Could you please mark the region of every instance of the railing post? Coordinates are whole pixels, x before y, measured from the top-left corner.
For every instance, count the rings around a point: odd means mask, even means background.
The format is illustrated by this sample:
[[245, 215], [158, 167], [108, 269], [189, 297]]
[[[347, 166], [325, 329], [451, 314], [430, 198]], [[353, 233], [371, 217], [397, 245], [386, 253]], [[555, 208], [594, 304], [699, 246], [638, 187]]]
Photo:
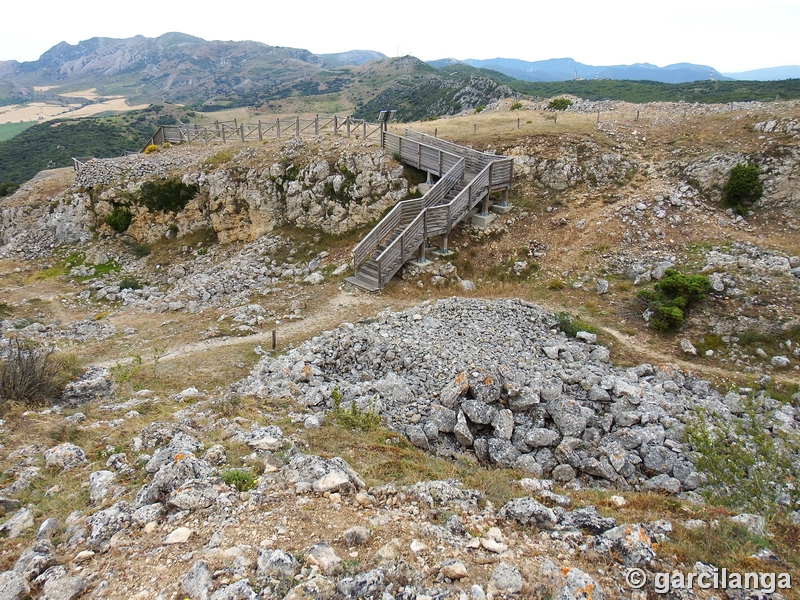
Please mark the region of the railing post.
[[276, 118], [276, 137], [279, 138], [280, 138], [280, 119], [278, 118]]
[[260, 119], [258, 122], [258, 134], [259, 142], [263, 141], [262, 128], [262, 124]]
[[206, 127], [205, 126], [203, 130], [204, 134], [205, 144], [207, 147], [209, 143], [208, 134], [208, 128]]
[[240, 138], [243, 143], [245, 140], [244, 128], [244, 124], [241, 124], [239, 128], [240, 134]]
[[385, 132], [382, 128], [380, 131], [380, 145], [381, 149], [385, 149]]
[[339, 128], [338, 121], [338, 117], [335, 115], [334, 114], [333, 121], [334, 131], [334, 135], [338, 135], [338, 126]]
[[489, 181], [489, 184], [490, 190], [493, 183], [493, 170], [494, 162], [490, 162], [489, 165], [488, 177]]
[[382, 290], [383, 284], [382, 261], [383, 260], [379, 258], [377, 262], [378, 272], [378, 285]]
[[319, 135], [319, 116], [318, 113], [315, 117], [315, 135]]
[[417, 143], [417, 168], [422, 169], [421, 156], [421, 148], [422, 144], [418, 142]]
[[438, 176], [440, 177], [442, 176], [443, 162], [443, 154], [442, 150], [439, 150], [439, 171]]
[[300, 120], [299, 116], [296, 117], [295, 126], [295, 134], [298, 139], [300, 136]]
[[351, 120], [349, 116], [345, 118], [346, 132], [347, 137], [350, 137], [351, 129]]
[[363, 135], [361, 139], [366, 140], [367, 136], [367, 130], [366, 119], [362, 120], [362, 131]]
[[223, 143], [226, 143], [225, 127], [224, 122], [221, 127], [221, 131], [222, 139]]

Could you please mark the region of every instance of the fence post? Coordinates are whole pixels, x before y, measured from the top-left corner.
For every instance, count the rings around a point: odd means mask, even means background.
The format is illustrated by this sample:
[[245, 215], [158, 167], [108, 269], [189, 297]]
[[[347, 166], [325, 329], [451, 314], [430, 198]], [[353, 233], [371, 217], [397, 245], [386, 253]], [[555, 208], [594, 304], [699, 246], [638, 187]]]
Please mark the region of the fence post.
[[262, 131], [262, 127], [261, 120], [259, 120], [258, 123], [258, 135], [260, 143], [262, 141], [263, 141]]
[[244, 124], [243, 124], [239, 126], [240, 135], [240, 139], [243, 143], [245, 139], [244, 128]]
[[205, 144], [207, 147], [209, 143], [208, 134], [208, 128], [206, 127], [205, 126], [203, 130], [204, 132]]
[[338, 126], [339, 128], [338, 121], [338, 117], [335, 115], [334, 114], [333, 121], [334, 131], [334, 135], [338, 135]]
[[276, 118], [276, 137], [279, 138], [280, 138], [280, 119], [278, 118]]
[[299, 116], [296, 117], [295, 126], [295, 134], [298, 139], [300, 136], [300, 120]]
[[225, 127], [224, 122], [221, 126], [221, 131], [222, 139], [223, 143], [226, 143]]
[[345, 118], [346, 133], [347, 137], [350, 137], [351, 129], [351, 121], [349, 116]]
[[319, 116], [318, 113], [315, 117], [315, 135], [319, 135]]
[[366, 119], [362, 120], [362, 131], [363, 135], [361, 139], [366, 140], [367, 136], [367, 132]]

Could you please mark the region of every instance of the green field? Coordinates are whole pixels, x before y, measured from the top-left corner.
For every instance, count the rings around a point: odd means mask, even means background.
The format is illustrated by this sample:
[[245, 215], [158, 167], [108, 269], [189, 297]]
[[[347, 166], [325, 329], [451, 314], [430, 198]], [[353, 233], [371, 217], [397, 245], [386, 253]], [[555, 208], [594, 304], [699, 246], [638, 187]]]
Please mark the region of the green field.
[[10, 123], [0, 124], [0, 142], [10, 139], [23, 131], [29, 127], [37, 123], [37, 121], [29, 121], [27, 122]]

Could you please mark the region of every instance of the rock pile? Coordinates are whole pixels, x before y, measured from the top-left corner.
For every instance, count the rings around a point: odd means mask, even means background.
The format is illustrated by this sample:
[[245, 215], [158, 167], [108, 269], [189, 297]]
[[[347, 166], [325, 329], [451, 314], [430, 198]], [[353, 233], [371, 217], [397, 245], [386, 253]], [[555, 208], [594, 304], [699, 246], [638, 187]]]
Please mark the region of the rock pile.
[[344, 406], [354, 403], [360, 410], [378, 412], [385, 424], [405, 434], [414, 445], [447, 456], [470, 450], [486, 463], [515, 467], [566, 483], [578, 478], [587, 483], [677, 492], [696, 489], [699, 480], [683, 435], [695, 409], [703, 409], [711, 419], [731, 420], [727, 397], [723, 398], [707, 383], [670, 366], [641, 365], [626, 370], [611, 366], [607, 349], [596, 344], [593, 334], [579, 334], [579, 339], [569, 339], [557, 329], [554, 317], [535, 306], [521, 300], [484, 301], [452, 298], [397, 313], [383, 311], [374, 322], [356, 325], [344, 324], [336, 331], [326, 332], [279, 358], [263, 357], [237, 391], [271, 397], [291, 396], [314, 412], [325, 412], [339, 396]]

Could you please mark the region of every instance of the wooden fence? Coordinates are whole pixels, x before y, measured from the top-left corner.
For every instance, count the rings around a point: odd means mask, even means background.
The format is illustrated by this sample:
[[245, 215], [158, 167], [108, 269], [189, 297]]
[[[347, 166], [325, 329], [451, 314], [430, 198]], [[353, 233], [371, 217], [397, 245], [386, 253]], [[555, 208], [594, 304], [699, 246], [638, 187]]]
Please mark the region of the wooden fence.
[[306, 119], [299, 117], [281, 119], [277, 118], [273, 121], [264, 121], [260, 120], [256, 123], [238, 123], [236, 119], [229, 121], [217, 121], [205, 124], [161, 125], [144, 147], [155, 145], [160, 146], [167, 142], [171, 144], [198, 143], [207, 145], [212, 144], [236, 142], [257, 141], [285, 136], [318, 135], [329, 133], [336, 135], [356, 136], [366, 139], [374, 136], [379, 137], [383, 125], [349, 117], [322, 117], [318, 115], [311, 119]]

